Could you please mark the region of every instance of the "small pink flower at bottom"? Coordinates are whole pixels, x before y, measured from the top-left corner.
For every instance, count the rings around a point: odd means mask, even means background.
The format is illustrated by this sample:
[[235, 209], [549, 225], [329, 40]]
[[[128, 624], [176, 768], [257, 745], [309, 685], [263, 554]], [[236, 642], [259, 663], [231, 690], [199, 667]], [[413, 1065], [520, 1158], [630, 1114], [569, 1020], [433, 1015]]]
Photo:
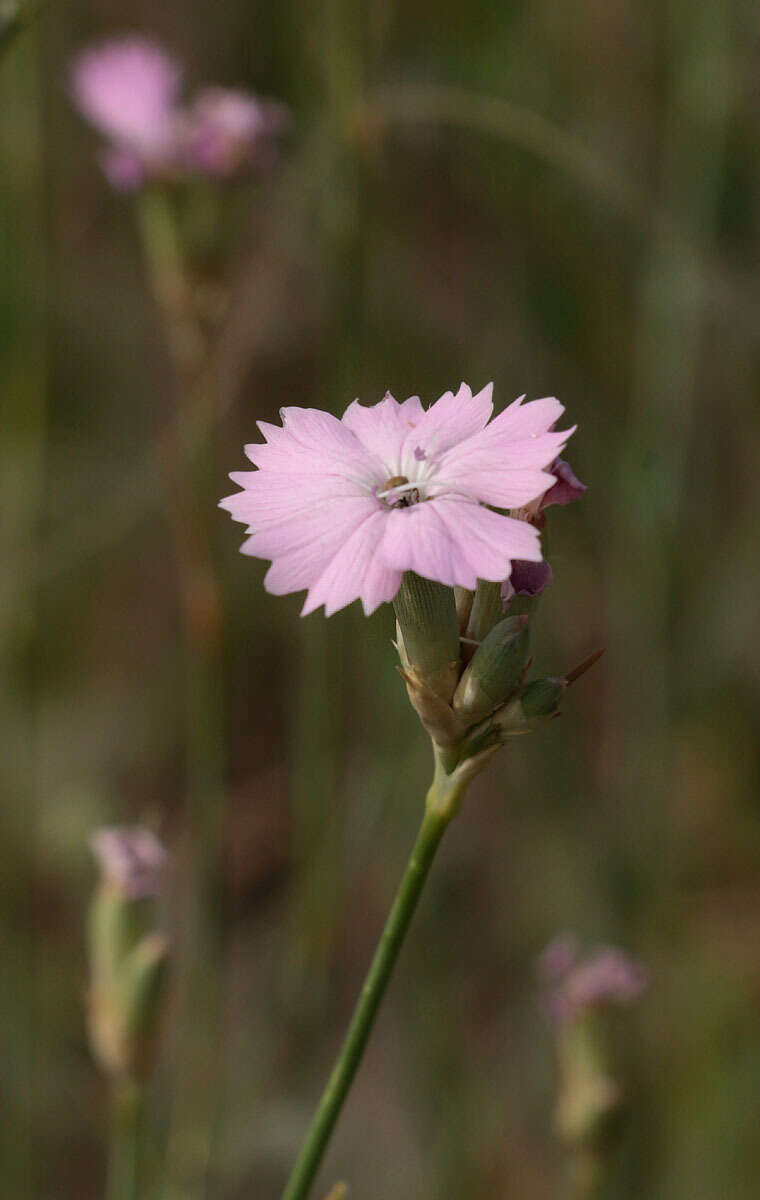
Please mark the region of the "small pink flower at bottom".
[[292, 407], [282, 410], [283, 428], [259, 422], [266, 443], [246, 445], [246, 454], [258, 469], [230, 476], [244, 490], [220, 502], [235, 518], [249, 526], [243, 553], [272, 560], [264, 585], [275, 595], [308, 589], [303, 615], [323, 605], [328, 616], [359, 598], [367, 615], [395, 596], [406, 570], [449, 586], [475, 588], [478, 579], [499, 582], [509, 575], [512, 560], [541, 561], [539, 534], [531, 524], [496, 510], [522, 509], [553, 486], [556, 478], [547, 471], [574, 430], [558, 432], [552, 429], [564, 409], [554, 397], [523, 403], [523, 396], [492, 420], [492, 384], [475, 394], [463, 383], [457, 393], [447, 392], [426, 411], [416, 396], [399, 404], [390, 394], [373, 407], [352, 403], [340, 420], [326, 412]]
[[177, 149], [176, 107], [181, 83], [181, 71], [176, 61], [160, 47], [141, 37], [127, 37], [94, 46], [80, 53], [72, 65], [70, 80], [71, 97], [78, 110], [108, 141], [103, 168], [114, 186], [123, 189], [139, 186], [145, 176], [166, 169], [175, 160]]
[[137, 899], [160, 894], [167, 855], [163, 845], [152, 831], [143, 827], [105, 827], [94, 831], [91, 837], [91, 848], [100, 868], [103, 880], [129, 899]]
[[540, 955], [537, 966], [544, 985], [543, 1007], [551, 1022], [556, 1025], [563, 1025], [595, 1009], [611, 1005], [624, 1005], [634, 1002], [644, 992], [649, 980], [649, 972], [645, 966], [615, 946], [599, 946], [580, 957], [576, 939], [565, 936], [551, 943]]
[[237, 173], [243, 166], [269, 166], [275, 154], [275, 139], [288, 125], [287, 109], [277, 102], [264, 100], [242, 90], [208, 87], [201, 91], [184, 117], [183, 154], [186, 165], [190, 170], [215, 177], [227, 177]]

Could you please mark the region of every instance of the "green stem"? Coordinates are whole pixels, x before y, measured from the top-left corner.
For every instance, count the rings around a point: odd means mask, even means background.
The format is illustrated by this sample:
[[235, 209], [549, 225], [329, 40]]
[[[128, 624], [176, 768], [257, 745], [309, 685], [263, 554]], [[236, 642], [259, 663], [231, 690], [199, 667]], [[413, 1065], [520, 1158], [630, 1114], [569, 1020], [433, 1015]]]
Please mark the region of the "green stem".
[[604, 1171], [602, 1158], [599, 1152], [592, 1147], [578, 1147], [572, 1152], [568, 1165], [568, 1192], [569, 1200], [600, 1200], [604, 1187]]
[[457, 810], [468, 779], [458, 776], [447, 776], [437, 763], [436, 774], [427, 798], [425, 813], [399, 888], [376, 950], [337, 1059], [283, 1193], [282, 1200], [303, 1200], [308, 1194], [362, 1057], [380, 1005], [442, 836]]
[[139, 1136], [143, 1097], [141, 1085], [130, 1081], [117, 1081], [112, 1084], [111, 1107], [111, 1121], [108, 1163], [107, 1200], [138, 1200], [140, 1195], [139, 1182]]

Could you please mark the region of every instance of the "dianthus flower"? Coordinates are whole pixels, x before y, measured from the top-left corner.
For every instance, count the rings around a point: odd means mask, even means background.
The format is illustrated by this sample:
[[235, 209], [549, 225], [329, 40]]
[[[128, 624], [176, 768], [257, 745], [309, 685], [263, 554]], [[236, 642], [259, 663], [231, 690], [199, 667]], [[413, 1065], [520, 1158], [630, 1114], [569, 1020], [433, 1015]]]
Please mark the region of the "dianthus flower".
[[246, 454], [258, 469], [230, 475], [244, 490], [220, 502], [236, 519], [247, 524], [250, 536], [241, 549], [246, 554], [272, 560], [264, 585], [275, 595], [308, 589], [303, 615], [323, 605], [328, 616], [359, 598], [367, 615], [396, 595], [406, 570], [445, 585], [475, 589], [478, 579], [499, 583], [510, 575], [512, 560], [541, 561], [539, 533], [532, 523], [507, 514], [526, 507], [556, 484], [549, 470], [573, 430], [553, 431], [564, 407], [553, 397], [523, 403], [523, 396], [492, 420], [492, 384], [475, 394], [463, 383], [457, 393], [447, 392], [426, 410], [416, 396], [399, 403], [389, 394], [379, 403], [366, 408], [354, 400], [341, 419], [317, 410], [292, 407], [281, 410], [283, 427], [259, 422], [266, 443], [246, 445]]
[[198, 94], [186, 115], [183, 141], [185, 162], [189, 168], [213, 177], [227, 177], [236, 173], [242, 166], [266, 166], [273, 157], [276, 137], [287, 126], [287, 109], [276, 102], [263, 100], [243, 90], [207, 87]]
[[246, 166], [268, 166], [274, 156], [275, 138], [287, 125], [287, 108], [274, 101], [264, 100], [242, 90], [206, 87], [185, 107], [181, 103], [182, 70], [174, 58], [156, 44], [140, 37], [127, 37], [91, 47], [74, 59], [70, 81], [71, 98], [82, 115], [108, 140], [100, 161], [110, 184], [119, 190], [131, 192], [154, 178], [182, 178], [196, 174], [226, 178]]
[[150, 175], [167, 168], [176, 156], [176, 105], [181, 84], [181, 70], [176, 61], [160, 47], [143, 38], [129, 37], [97, 45], [81, 53], [73, 63], [70, 83], [72, 99], [83, 116], [109, 140], [102, 160], [105, 173], [115, 187], [126, 189], [137, 187]]

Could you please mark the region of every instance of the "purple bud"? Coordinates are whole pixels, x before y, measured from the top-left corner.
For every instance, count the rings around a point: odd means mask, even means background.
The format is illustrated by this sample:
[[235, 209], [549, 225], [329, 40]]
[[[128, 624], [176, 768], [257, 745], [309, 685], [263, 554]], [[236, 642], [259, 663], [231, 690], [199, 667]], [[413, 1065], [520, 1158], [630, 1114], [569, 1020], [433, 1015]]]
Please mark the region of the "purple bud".
[[546, 560], [536, 562], [525, 560], [513, 560], [509, 581], [513, 594], [533, 597], [541, 594], [552, 580], [552, 568]]
[[166, 860], [166, 850], [154, 833], [147, 828], [137, 827], [111, 827], [98, 829], [91, 835], [91, 848], [100, 868], [103, 880], [128, 898], [134, 900], [160, 894]]
[[556, 481], [552, 487], [546, 492], [541, 501], [540, 508], [544, 509], [552, 505], [566, 505], [580, 498], [587, 490], [586, 486], [577, 479], [568, 463], [558, 457], [547, 470], [555, 476]]

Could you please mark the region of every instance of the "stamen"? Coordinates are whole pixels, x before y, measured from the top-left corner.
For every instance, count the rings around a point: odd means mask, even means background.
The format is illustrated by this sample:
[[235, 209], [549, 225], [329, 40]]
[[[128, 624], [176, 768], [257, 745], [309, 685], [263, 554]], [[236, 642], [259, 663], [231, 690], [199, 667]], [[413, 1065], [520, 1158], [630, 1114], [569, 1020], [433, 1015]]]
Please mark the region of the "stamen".
[[[418, 483], [410, 482], [404, 477], [393, 477], [387, 481], [384, 490], [376, 492], [376, 496], [381, 499], [384, 499], [390, 495], [401, 494], [415, 490], [419, 487]], [[404, 482], [395, 483], [393, 482], [397, 478]]]
[[406, 476], [392, 476], [386, 482], [382, 490], [374, 493], [377, 499], [383, 500], [388, 499], [390, 507], [407, 507], [419, 501], [419, 483], [410, 482]]

